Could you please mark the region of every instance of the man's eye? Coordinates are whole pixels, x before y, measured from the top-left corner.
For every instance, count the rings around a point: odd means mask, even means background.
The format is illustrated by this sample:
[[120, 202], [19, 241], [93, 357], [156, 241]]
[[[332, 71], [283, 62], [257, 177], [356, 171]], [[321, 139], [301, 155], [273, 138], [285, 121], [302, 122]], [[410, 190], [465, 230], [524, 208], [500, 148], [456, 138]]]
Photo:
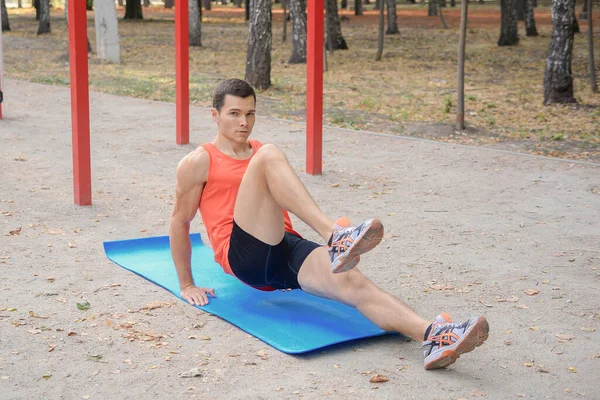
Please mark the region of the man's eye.
[[239, 114], [236, 112], [232, 112], [231, 115], [236, 116]]

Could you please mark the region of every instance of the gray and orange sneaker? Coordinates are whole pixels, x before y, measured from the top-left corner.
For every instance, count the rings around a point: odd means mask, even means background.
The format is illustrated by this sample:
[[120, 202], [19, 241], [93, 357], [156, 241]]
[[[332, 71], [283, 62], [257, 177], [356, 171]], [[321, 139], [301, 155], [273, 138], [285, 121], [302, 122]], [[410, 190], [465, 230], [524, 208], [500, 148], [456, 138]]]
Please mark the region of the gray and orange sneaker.
[[340, 218], [336, 223], [333, 232], [327, 244], [333, 273], [338, 273], [350, 270], [356, 266], [360, 259], [360, 255], [371, 250], [381, 242], [384, 230], [381, 221], [376, 218], [370, 219], [355, 227], [348, 226], [349, 222], [347, 218]]
[[489, 327], [487, 320], [481, 316], [472, 318], [461, 324], [452, 323], [445, 314], [438, 316], [429, 329], [429, 333], [423, 344], [425, 360], [424, 361], [424, 366], [426, 370], [444, 368], [455, 362], [462, 354], [467, 353], [482, 345], [488, 337]]

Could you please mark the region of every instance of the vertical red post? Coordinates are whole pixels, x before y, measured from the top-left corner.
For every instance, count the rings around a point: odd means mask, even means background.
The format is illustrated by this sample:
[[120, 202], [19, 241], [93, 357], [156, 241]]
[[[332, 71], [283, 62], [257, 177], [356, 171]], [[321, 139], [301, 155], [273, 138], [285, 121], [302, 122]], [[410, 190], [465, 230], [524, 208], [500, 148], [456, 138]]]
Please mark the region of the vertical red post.
[[323, 66], [324, 60], [323, 56], [324, 34], [324, 0], [308, 0], [307, 9], [307, 85], [306, 118], [307, 124], [306, 147], [306, 170], [308, 174], [314, 175], [318, 175], [322, 173], [322, 127], [323, 105]]
[[175, 7], [175, 30], [176, 64], [176, 144], [189, 144], [189, 33], [188, 28], [189, 24], [188, 15], [188, 0], [177, 0]]
[[92, 201], [91, 190], [90, 134], [89, 110], [88, 73], [88, 63], [86, 15], [86, 2], [79, 0], [68, 0], [69, 41], [70, 67], [71, 108], [72, 116], [72, 143], [74, 190], [74, 200], [76, 205], [91, 205]]

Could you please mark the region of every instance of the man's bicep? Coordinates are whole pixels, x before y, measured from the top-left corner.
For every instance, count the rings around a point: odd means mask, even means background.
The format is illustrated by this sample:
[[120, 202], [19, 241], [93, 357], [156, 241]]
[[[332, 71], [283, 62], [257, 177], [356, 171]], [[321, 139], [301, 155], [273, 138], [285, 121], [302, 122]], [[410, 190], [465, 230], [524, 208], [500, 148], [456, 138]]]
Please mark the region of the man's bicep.
[[173, 213], [173, 217], [181, 222], [189, 223], [195, 216], [200, 203], [202, 193], [205, 183], [205, 179], [201, 178], [206, 175], [206, 166], [202, 159], [191, 155], [183, 159], [177, 170], [177, 179], [175, 201]]

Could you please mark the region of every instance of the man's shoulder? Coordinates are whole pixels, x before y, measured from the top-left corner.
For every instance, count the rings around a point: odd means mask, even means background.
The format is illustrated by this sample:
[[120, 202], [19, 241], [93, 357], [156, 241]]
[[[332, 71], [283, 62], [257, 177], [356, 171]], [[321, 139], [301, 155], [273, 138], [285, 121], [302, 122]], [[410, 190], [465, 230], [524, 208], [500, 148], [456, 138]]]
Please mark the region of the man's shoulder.
[[202, 146], [200, 146], [186, 155], [179, 164], [177, 170], [178, 179], [183, 179], [197, 181], [197, 183], [202, 183], [206, 182], [207, 177], [210, 164], [210, 157], [208, 151]]

